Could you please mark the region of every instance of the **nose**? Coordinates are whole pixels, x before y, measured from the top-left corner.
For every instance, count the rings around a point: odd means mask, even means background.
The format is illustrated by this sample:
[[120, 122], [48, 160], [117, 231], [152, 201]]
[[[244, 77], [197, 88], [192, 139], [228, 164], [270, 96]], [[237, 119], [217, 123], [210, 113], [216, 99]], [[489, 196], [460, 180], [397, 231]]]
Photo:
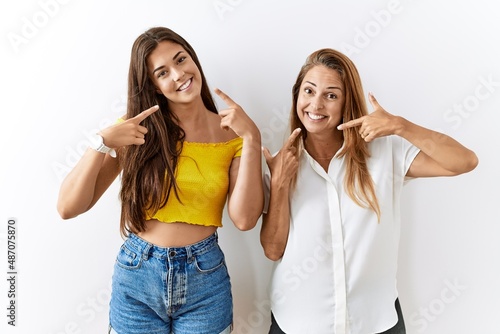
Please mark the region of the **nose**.
[[175, 69], [171, 71], [172, 79], [175, 82], [177, 82], [183, 78], [185, 73], [181, 70], [179, 69]]
[[313, 109], [314, 110], [319, 110], [323, 108], [324, 106], [320, 96], [318, 96], [311, 99], [311, 106]]

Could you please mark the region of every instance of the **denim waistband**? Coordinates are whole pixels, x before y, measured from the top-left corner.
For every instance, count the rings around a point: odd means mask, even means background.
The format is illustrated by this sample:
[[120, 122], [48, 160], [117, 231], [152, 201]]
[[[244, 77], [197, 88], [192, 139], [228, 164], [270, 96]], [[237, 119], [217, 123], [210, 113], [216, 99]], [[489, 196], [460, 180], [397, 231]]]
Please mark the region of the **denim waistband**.
[[143, 258], [147, 260], [151, 256], [162, 259], [167, 257], [172, 258], [181, 258], [179, 257], [189, 258], [194, 255], [202, 254], [215, 245], [218, 241], [217, 231], [208, 237], [194, 244], [181, 247], [163, 247], [157, 246], [143, 239], [135, 234], [131, 233], [125, 243], [136, 250], [143, 254]]

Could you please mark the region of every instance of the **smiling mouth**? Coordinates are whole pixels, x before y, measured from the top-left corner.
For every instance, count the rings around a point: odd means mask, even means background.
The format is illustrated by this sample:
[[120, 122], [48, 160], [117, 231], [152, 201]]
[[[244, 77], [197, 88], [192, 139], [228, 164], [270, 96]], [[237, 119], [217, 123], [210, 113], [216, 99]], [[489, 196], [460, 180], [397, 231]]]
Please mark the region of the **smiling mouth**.
[[320, 120], [325, 118], [328, 117], [323, 115], [317, 114], [315, 114], [310, 112], [306, 112], [307, 115], [309, 119], [314, 120]]
[[190, 79], [180, 86], [177, 90], [178, 91], [183, 91], [190, 87], [190, 86], [192, 82], [192, 78], [190, 78]]

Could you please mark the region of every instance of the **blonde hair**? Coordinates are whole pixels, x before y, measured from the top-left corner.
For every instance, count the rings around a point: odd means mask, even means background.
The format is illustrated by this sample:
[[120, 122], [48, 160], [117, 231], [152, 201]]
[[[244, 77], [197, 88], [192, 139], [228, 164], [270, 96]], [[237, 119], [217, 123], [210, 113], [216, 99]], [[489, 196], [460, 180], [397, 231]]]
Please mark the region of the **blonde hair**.
[[[343, 115], [344, 123], [368, 114], [367, 108], [360, 76], [353, 62], [346, 56], [340, 52], [332, 49], [321, 49], [308, 56], [298, 75], [292, 90], [293, 97], [290, 122], [291, 130], [301, 127], [301, 136], [295, 144], [299, 147], [303, 147], [307, 135], [307, 131], [297, 115], [297, 102], [301, 85], [307, 72], [315, 66], [324, 66], [338, 72], [344, 86], [345, 101]], [[381, 214], [379, 204], [376, 196], [374, 184], [367, 167], [366, 160], [370, 155], [366, 143], [359, 135], [356, 128], [343, 129], [344, 145], [338, 156], [345, 157], [346, 165], [346, 174], [344, 180], [344, 187], [350, 198], [359, 206], [373, 210], [379, 219]], [[303, 150], [298, 149], [297, 155]]]

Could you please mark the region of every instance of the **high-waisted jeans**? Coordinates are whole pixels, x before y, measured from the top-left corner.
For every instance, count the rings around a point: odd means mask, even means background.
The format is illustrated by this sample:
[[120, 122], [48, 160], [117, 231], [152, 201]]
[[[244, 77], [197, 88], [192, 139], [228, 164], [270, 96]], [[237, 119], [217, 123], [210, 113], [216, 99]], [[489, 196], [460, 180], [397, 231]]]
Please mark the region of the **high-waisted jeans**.
[[231, 285], [223, 253], [218, 244], [217, 234], [215, 233], [209, 237], [195, 244], [176, 248], [165, 248], [156, 246], [133, 234], [124, 242], [117, 257], [114, 269], [110, 307], [110, 333], [127, 334], [200, 334], [231, 333], [233, 315]]

